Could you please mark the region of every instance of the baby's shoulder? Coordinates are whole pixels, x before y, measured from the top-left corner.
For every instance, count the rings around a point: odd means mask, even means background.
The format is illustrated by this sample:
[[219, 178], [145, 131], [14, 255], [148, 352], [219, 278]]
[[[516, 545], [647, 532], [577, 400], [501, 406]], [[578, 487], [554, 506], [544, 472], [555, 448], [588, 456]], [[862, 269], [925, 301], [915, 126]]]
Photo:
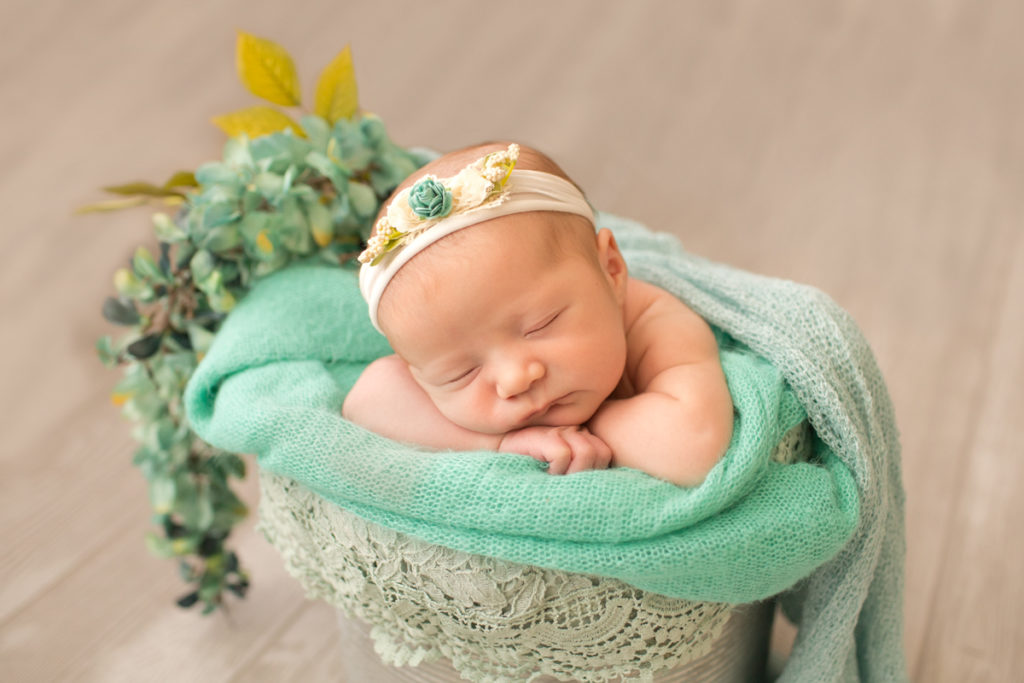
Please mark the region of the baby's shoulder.
[[627, 289], [625, 307], [627, 324], [630, 328], [637, 326], [641, 329], [657, 329], [665, 326], [693, 328], [696, 332], [708, 326], [702, 318], [681, 300], [669, 292], [655, 285], [630, 277]]
[[625, 308], [627, 331], [628, 357], [638, 364], [661, 367], [694, 362], [713, 356], [717, 357], [717, 345], [709, 324], [687, 305], [669, 292], [652, 284], [630, 278], [627, 290]]

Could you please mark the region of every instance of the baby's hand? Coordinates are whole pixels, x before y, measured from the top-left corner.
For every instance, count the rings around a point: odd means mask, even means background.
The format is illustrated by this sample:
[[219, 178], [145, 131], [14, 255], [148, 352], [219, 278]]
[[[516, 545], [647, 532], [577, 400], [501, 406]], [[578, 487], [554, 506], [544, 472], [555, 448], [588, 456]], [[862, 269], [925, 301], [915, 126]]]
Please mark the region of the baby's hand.
[[573, 473], [589, 469], [606, 469], [611, 461], [612, 453], [607, 444], [584, 427], [578, 426], [534, 426], [517, 430], [504, 435], [498, 447], [498, 451], [524, 454], [549, 464], [548, 473], [553, 474]]

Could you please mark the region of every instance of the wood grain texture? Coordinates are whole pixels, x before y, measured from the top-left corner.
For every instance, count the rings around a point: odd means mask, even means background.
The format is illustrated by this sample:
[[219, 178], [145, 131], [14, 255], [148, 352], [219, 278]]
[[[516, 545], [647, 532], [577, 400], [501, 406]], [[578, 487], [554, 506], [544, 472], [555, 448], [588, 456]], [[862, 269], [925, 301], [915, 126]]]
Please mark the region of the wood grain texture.
[[[74, 207], [100, 198], [98, 186], [135, 179], [157, 180], [217, 156], [223, 139], [209, 117], [255, 103], [234, 77], [233, 33], [239, 28], [283, 43], [296, 59], [309, 102], [315, 77], [346, 41], [351, 42], [363, 106], [383, 116], [395, 141], [444, 149], [487, 139], [513, 138], [539, 146], [561, 163], [599, 207], [677, 234], [691, 250], [750, 270], [818, 285], [853, 313], [873, 345], [893, 396], [903, 437], [908, 536], [905, 642], [912, 676], [925, 681], [1007, 681], [1024, 676], [1024, 546], [1019, 539], [1024, 446], [1014, 430], [1024, 414], [1024, 88], [1023, 5], [1013, 0], [891, 3], [754, 1], [493, 3], [312, 0], [263, 6], [231, 0], [188, 7], [172, 2], [8, 0], [0, 5], [0, 102], [0, 204], [7, 212], [0, 229], [0, 638], [0, 677], [17, 681], [162, 681], [337, 680], [333, 612], [308, 602], [250, 523], [236, 540], [254, 575], [254, 592], [227, 617], [203, 618], [172, 606], [181, 588], [173, 566], [148, 557], [142, 543], [148, 515], [142, 478], [132, 470], [129, 427], [106, 398], [118, 377], [95, 361], [93, 340], [111, 331], [98, 314], [114, 273], [140, 244], [153, 242], [146, 212], [71, 218]], [[258, 494], [250, 480], [243, 493], [253, 505]]]

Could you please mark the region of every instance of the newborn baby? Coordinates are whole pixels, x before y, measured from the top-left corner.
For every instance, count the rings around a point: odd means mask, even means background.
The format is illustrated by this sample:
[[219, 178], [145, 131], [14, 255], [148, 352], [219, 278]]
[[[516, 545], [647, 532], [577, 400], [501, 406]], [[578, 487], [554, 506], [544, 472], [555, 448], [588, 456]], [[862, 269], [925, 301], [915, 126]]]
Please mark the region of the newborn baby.
[[667, 291], [631, 278], [611, 231], [595, 228], [593, 211], [578, 188], [554, 162], [540, 152], [517, 145], [484, 144], [442, 156], [402, 183], [382, 212], [361, 262], [360, 285], [375, 326], [384, 333], [396, 354], [369, 364], [345, 400], [342, 416], [386, 437], [435, 449], [491, 450], [524, 454], [546, 462], [552, 475], [610, 466], [632, 467], [681, 486], [698, 486], [727, 449], [732, 434], [733, 410], [713, 333], [705, 321]]

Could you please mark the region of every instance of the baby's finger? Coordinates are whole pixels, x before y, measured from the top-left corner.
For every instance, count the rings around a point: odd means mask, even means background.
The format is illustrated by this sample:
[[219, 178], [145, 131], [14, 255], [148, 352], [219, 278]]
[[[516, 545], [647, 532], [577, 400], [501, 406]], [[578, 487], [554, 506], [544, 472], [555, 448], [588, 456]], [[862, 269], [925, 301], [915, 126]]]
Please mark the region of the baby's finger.
[[552, 429], [546, 437], [543, 451], [544, 453], [544, 458], [548, 463], [548, 473], [558, 475], [566, 473], [569, 468], [572, 458], [572, 452], [571, 447], [559, 432]]
[[593, 441], [595, 452], [595, 456], [594, 469], [605, 469], [610, 466], [612, 458], [612, 451], [605, 441], [596, 436], [588, 432], [588, 437]]
[[597, 445], [594, 438], [588, 432], [574, 429], [563, 434], [572, 451], [572, 458], [567, 473], [573, 473], [596, 468], [599, 455]]

